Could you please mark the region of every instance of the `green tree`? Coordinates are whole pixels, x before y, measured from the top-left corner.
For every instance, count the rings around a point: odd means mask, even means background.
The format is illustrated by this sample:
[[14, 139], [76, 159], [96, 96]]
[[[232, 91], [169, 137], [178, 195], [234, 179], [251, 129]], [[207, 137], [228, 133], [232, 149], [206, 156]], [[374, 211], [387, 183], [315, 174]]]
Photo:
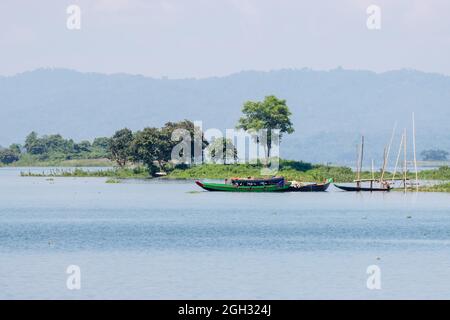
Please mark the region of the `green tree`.
[[[202, 152], [199, 156], [203, 159], [203, 150], [208, 146], [208, 142], [205, 139], [203, 133], [199, 127], [195, 125], [192, 121], [186, 119], [179, 122], [167, 122], [162, 129], [163, 134], [166, 135], [171, 145], [171, 151], [179, 142], [179, 140], [172, 141], [172, 136], [173, 132], [177, 129], [182, 129], [186, 130], [189, 134], [191, 139], [191, 162], [194, 162], [194, 157], [196, 156], [194, 150], [199, 150]], [[180, 155], [181, 158], [184, 155]]]
[[131, 160], [132, 153], [131, 152], [131, 145], [134, 139], [132, 131], [126, 128], [124, 128], [115, 132], [109, 143], [110, 159], [116, 162], [120, 167], [124, 167], [129, 160]]
[[73, 140], [67, 140], [63, 138], [60, 134], [46, 135], [39, 137], [36, 132], [32, 132], [26, 137], [25, 144], [25, 148], [28, 153], [34, 155], [38, 156], [40, 160], [51, 158], [55, 159], [58, 158], [64, 158], [69, 159], [74, 152], [74, 148], [75, 144], [74, 144]]
[[108, 150], [110, 142], [110, 138], [106, 137], [97, 137], [99, 138], [95, 138], [92, 144], [92, 147], [95, 148], [103, 150]]
[[11, 144], [9, 147], [10, 150], [19, 155], [22, 153], [22, 146], [19, 144], [13, 143], [15, 144]]
[[272, 131], [278, 129], [279, 131], [279, 141], [281, 142], [282, 134], [286, 133], [290, 134], [294, 132], [293, 125], [290, 120], [291, 112], [286, 104], [286, 100], [279, 99], [272, 95], [265, 97], [264, 101], [248, 101], [244, 103], [242, 110], [244, 116], [240, 118], [236, 127], [250, 132], [257, 133], [263, 129], [267, 129], [266, 136], [263, 137], [259, 136], [257, 142], [265, 141], [267, 142], [263, 145], [267, 161], [270, 158], [273, 140], [275, 137]]
[[110, 138], [106, 137], [97, 137], [99, 138], [95, 138], [92, 144], [91, 156], [94, 158], [110, 158], [110, 151], [109, 153], [110, 147], [109, 149], [110, 142]]
[[91, 147], [92, 147], [90, 142], [85, 140], [74, 144], [74, 152], [77, 153], [87, 153], [91, 152]]
[[17, 154], [14, 150], [8, 149], [3, 149], [1, 150], [0, 151], [0, 162], [4, 164], [10, 164], [14, 162], [19, 160], [19, 154]]
[[225, 164], [227, 163], [227, 160], [237, 160], [238, 156], [237, 150], [233, 143], [230, 139], [222, 138], [212, 140], [206, 150], [210, 159], [215, 163], [219, 161]]
[[28, 153], [37, 155], [46, 153], [46, 147], [38, 137], [37, 133], [33, 131], [27, 136], [25, 141], [25, 145], [24, 145], [27, 152]]
[[153, 175], [155, 171], [154, 162], [158, 163], [160, 170], [164, 170], [164, 164], [170, 160], [172, 144], [168, 135], [168, 132], [161, 129], [147, 127], [135, 134], [131, 148], [134, 161], [138, 161], [144, 163]]

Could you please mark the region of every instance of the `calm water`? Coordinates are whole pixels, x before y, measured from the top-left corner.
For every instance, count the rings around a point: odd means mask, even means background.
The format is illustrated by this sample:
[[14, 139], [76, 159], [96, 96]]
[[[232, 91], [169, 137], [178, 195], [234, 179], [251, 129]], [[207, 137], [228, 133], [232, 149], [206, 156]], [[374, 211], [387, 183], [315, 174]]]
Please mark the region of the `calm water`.
[[[364, 194], [345, 193], [332, 189], [326, 193], [248, 194], [203, 192], [191, 182], [133, 181], [117, 184], [106, 184], [105, 179], [89, 178], [19, 178], [20, 169], [0, 169], [0, 298], [14, 299], [25, 298], [76, 299], [81, 298], [194, 299], [199, 298], [300, 299], [321, 298], [325, 299], [450, 298], [450, 194], [403, 194], [399, 192]], [[66, 267], [77, 264], [81, 270], [81, 290], [67, 290], [66, 285]], [[381, 290], [369, 290], [366, 286], [368, 265], [378, 265], [381, 270]]]

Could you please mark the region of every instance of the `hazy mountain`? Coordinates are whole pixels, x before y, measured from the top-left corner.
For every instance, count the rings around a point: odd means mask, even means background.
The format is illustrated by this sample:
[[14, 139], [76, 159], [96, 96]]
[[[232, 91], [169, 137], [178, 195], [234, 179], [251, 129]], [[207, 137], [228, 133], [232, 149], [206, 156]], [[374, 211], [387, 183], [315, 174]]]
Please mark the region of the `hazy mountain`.
[[[117, 128], [128, 127], [134, 130], [149, 126], [159, 126], [168, 121], [187, 119], [204, 121], [204, 128], [233, 128], [239, 117], [242, 104], [245, 100], [262, 99], [265, 95], [274, 94], [287, 100], [292, 111], [296, 133], [284, 138], [281, 149], [282, 157], [319, 162], [331, 161], [336, 162], [353, 161], [356, 156], [355, 147], [360, 135], [365, 133], [367, 145], [367, 157], [381, 157], [383, 146], [388, 143], [394, 122], [398, 121], [398, 132], [406, 126], [410, 129], [412, 111], [416, 112], [418, 151], [436, 146], [450, 151], [450, 77], [408, 70], [393, 71], [379, 74], [367, 71], [353, 71], [338, 69], [329, 71], [297, 70], [284, 70], [268, 72], [243, 72], [224, 77], [201, 79], [157, 79], [134, 75], [120, 74], [109, 75], [79, 72], [61, 69], [42, 69], [9, 77], [0, 77], [0, 107], [2, 118], [0, 129], [0, 144], [5, 146], [13, 142], [21, 142], [32, 129], [41, 134], [56, 133], [79, 140], [111, 135]], [[395, 153], [399, 137], [399, 133], [395, 141]]]

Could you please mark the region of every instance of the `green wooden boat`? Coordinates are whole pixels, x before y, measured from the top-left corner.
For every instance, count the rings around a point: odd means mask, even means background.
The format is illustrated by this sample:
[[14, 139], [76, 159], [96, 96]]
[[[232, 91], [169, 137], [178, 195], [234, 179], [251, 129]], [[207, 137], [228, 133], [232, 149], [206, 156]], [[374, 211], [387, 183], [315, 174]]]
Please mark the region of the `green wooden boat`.
[[261, 185], [253, 186], [230, 184], [212, 183], [208, 183], [198, 181], [194, 182], [199, 186], [205, 190], [210, 191], [214, 191], [237, 192], [285, 192], [289, 191], [290, 183], [288, 182], [282, 185], [278, 184], [266, 185]]

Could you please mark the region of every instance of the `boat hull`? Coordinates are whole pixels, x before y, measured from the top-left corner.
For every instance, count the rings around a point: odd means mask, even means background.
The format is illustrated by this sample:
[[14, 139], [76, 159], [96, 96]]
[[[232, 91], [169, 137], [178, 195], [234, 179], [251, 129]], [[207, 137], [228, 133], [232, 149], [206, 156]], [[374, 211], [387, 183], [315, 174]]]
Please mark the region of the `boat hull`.
[[387, 188], [383, 188], [357, 187], [345, 186], [334, 184], [334, 186], [344, 191], [355, 192], [388, 192], [391, 190]]
[[287, 184], [282, 186], [275, 185], [257, 186], [240, 186], [229, 184], [207, 183], [203, 183], [199, 181], [196, 181], [196, 184], [205, 190], [209, 191], [230, 192], [285, 192], [289, 191], [290, 185], [291, 184]]
[[289, 189], [290, 192], [326, 192], [330, 185], [330, 183], [325, 183], [327, 184], [312, 184], [299, 187], [292, 187], [292, 185]]

